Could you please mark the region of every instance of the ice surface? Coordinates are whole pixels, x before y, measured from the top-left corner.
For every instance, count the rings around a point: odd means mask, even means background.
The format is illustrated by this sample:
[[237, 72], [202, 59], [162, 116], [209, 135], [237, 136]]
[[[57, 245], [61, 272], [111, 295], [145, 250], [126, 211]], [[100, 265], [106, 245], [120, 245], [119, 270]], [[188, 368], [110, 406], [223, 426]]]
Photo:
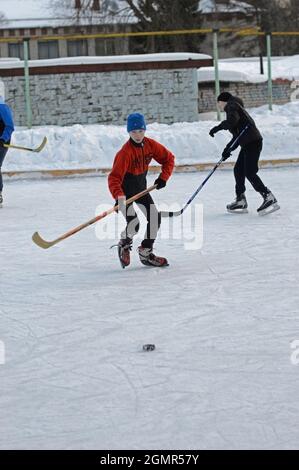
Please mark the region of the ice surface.
[[[298, 290], [298, 188], [299, 168], [263, 170], [260, 175], [279, 200], [281, 210], [262, 219], [255, 212], [261, 198], [252, 189], [248, 189], [249, 215], [226, 214], [224, 205], [232, 200], [234, 184], [232, 171], [217, 171], [195, 201], [204, 203], [204, 241], [202, 249], [195, 251], [184, 250], [183, 240], [157, 240], [155, 253], [168, 257], [170, 265], [167, 269], [147, 268], [140, 264], [134, 246], [132, 265], [125, 270], [121, 270], [115, 251], [108, 249], [114, 240], [97, 240], [93, 226], [45, 252], [31, 243], [31, 235], [37, 229], [48, 240], [93, 217], [96, 204], [112, 202], [105, 177], [42, 181], [10, 181], [5, 186], [5, 206], [0, 211], [1, 270], [0, 275], [0, 339], [6, 346], [6, 365], [0, 365], [1, 396], [0, 401], [0, 449], [267, 449], [298, 449], [299, 404], [298, 400], [299, 366], [291, 363], [291, 341], [299, 339], [298, 316], [299, 295]], [[164, 190], [152, 195], [158, 204], [173, 202], [183, 204], [207, 173], [176, 174]], [[144, 343], [155, 343], [156, 351], [142, 352]]]

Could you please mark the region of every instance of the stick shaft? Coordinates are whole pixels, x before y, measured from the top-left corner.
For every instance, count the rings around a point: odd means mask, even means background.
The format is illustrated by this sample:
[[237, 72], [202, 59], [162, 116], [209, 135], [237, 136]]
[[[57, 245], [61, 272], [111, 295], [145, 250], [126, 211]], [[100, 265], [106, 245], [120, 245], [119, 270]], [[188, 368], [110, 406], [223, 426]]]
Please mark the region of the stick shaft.
[[[87, 227], [102, 219], [108, 215], [116, 211], [120, 207], [117, 205], [102, 213], [90, 220], [74, 228], [51, 242], [45, 242], [49, 247], [54, 245], [67, 238], [73, 235]], [[154, 185], [126, 200], [125, 204], [126, 206], [131, 203], [139, 199], [143, 196], [156, 189], [156, 185]], [[35, 239], [32, 240], [36, 242], [36, 236]]]

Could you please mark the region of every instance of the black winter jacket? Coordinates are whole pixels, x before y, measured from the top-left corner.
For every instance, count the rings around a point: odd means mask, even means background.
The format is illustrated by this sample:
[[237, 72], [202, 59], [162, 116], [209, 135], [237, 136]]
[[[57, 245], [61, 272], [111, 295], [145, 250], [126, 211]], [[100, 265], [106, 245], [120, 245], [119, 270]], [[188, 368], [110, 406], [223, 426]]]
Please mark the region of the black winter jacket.
[[240, 138], [240, 140], [233, 146], [231, 150], [233, 150], [239, 146], [243, 147], [254, 142], [262, 140], [262, 136], [257, 127], [254, 121], [245, 109], [242, 100], [236, 97], [232, 97], [228, 102], [224, 109], [226, 113], [226, 120], [222, 121], [219, 126], [219, 130], [228, 130], [232, 133], [233, 137], [231, 141], [228, 145], [229, 146], [233, 143], [236, 138], [242, 131], [247, 125], [249, 127]]

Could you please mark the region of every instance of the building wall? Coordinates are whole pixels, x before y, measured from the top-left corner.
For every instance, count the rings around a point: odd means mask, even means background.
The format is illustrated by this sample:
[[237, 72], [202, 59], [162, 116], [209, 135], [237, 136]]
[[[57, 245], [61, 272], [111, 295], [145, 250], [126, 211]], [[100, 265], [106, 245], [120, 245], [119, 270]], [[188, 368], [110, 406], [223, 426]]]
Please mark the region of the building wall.
[[[91, 124], [97, 123], [123, 125], [129, 112], [137, 111], [144, 112], [148, 121], [157, 121], [168, 124], [179, 121], [193, 122], [198, 119], [197, 103], [198, 93], [196, 66], [192, 68], [186, 68], [134, 70], [124, 70], [100, 72], [61, 73], [30, 75], [30, 90], [33, 119], [33, 125], [54, 125]], [[7, 103], [12, 107], [17, 125], [26, 126], [26, 116], [24, 94], [24, 76], [1, 76], [5, 86]]]
[[[109, 33], [130, 32], [132, 28], [131, 24], [123, 25], [112, 24], [112, 25], [74, 26], [67, 26], [56, 28], [51, 27], [41, 28], [32, 28], [28, 29], [24, 28], [16, 29], [0, 28], [0, 36], [2, 40], [8, 39], [10, 42], [0, 42], [0, 58], [9, 57], [9, 44], [19, 44], [22, 48], [22, 42], [24, 37], [29, 38], [30, 36], [29, 49], [30, 59], [34, 60], [46, 58], [39, 56], [38, 43], [46, 40], [47, 36], [52, 36], [54, 41], [57, 36], [58, 50], [57, 57], [68, 57], [68, 51], [67, 46], [68, 40], [60, 37], [61, 35], [72, 34], [93, 34], [111, 32]], [[85, 55], [93, 56], [98, 55], [117, 55], [129, 53], [129, 39], [125, 37], [113, 39], [107, 38], [87, 38], [87, 51]], [[18, 54], [14, 54], [14, 57], [24, 58]]]
[[[243, 99], [246, 107], [256, 107], [268, 104], [268, 87], [267, 82], [255, 84], [253, 83], [229, 82], [221, 82], [220, 87], [221, 91], [227, 91]], [[199, 89], [198, 110], [200, 113], [204, 112], [215, 111], [215, 85], [211, 81], [206, 83], [199, 83]], [[284, 104], [291, 101], [291, 94], [294, 93], [294, 88], [291, 87], [292, 82], [288, 80], [273, 80], [273, 100], [274, 104]]]

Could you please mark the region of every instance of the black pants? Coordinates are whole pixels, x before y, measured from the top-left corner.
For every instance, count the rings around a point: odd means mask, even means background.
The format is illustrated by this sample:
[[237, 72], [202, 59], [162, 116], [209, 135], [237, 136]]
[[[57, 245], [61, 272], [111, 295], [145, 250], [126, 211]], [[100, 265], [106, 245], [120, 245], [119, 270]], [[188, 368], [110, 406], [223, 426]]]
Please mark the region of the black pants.
[[238, 158], [234, 167], [234, 173], [236, 184], [236, 191], [237, 197], [246, 191], [245, 182], [245, 177], [250, 182], [253, 187], [257, 192], [262, 193], [267, 192], [267, 188], [257, 174], [259, 170], [258, 165], [259, 158], [262, 150], [263, 144], [263, 140], [258, 140], [247, 145], [242, 148], [239, 154]]
[[8, 150], [9, 149], [1, 146], [0, 147], [0, 192], [2, 192], [3, 188], [3, 182], [1, 170], [2, 165], [6, 154]]
[[[146, 248], [152, 248], [161, 224], [161, 215], [158, 211], [150, 194], [147, 194], [136, 201], [136, 203], [147, 219], [147, 226], [145, 235], [141, 245]], [[127, 174], [123, 182], [122, 186], [127, 199], [146, 189], [146, 174], [136, 176], [134, 175]], [[125, 216], [127, 224], [126, 229], [121, 233], [121, 238], [131, 238], [139, 232], [140, 225], [139, 220], [132, 203], [127, 206], [127, 208]]]

